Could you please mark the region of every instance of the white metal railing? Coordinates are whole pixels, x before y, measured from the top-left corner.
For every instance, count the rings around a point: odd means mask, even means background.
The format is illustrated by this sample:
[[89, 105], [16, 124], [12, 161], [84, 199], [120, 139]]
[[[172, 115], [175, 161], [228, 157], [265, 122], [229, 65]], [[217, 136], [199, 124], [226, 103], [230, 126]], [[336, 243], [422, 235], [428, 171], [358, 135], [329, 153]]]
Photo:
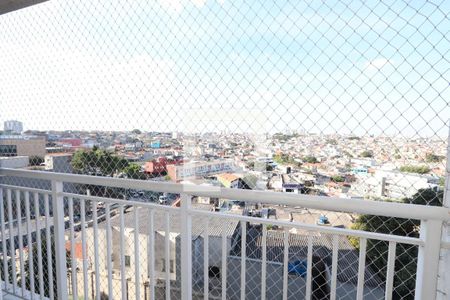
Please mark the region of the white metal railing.
[[[317, 234], [330, 236], [331, 261], [327, 285], [330, 299], [340, 298], [340, 293], [350, 294], [357, 299], [375, 299], [378, 292], [387, 299], [391, 299], [393, 291], [397, 244], [417, 246], [419, 250], [416, 274], [415, 299], [435, 299], [436, 292], [442, 223], [449, 220], [449, 210], [445, 208], [393, 203], [253, 191], [146, 181], [22, 170], [0, 169], [0, 176], [12, 176], [16, 178], [51, 181], [51, 191], [14, 185], [0, 184], [0, 199], [6, 201], [6, 205], [0, 205], [2, 266], [2, 285], [4, 291], [25, 298], [38, 295], [52, 299], [67, 299], [80, 297], [100, 299], [104, 293], [111, 299], [114, 294], [124, 299], [190, 299], [194, 298], [215, 299], [270, 299], [273, 293], [279, 293], [285, 299], [291, 298], [293, 282], [304, 280], [301, 295], [310, 300], [314, 290], [315, 278], [313, 272], [313, 239]], [[192, 196], [214, 197], [274, 205], [288, 205], [332, 211], [416, 219], [421, 221], [419, 238], [321, 226], [288, 221], [258, 218], [237, 214], [199, 210], [192, 205]], [[104, 197], [98, 195], [67, 193], [63, 187], [68, 183], [115, 188], [143, 190], [181, 194], [181, 205], [176, 207]], [[360, 242], [355, 285], [346, 291], [338, 279], [340, 237], [357, 237]], [[365, 284], [367, 274], [366, 249], [368, 240], [386, 241], [388, 245], [386, 278], [382, 284], [372, 290]], [[306, 232], [306, 273], [304, 279], [291, 279], [288, 270], [291, 228]], [[283, 235], [281, 264], [271, 264], [268, 252], [268, 227], [275, 225], [282, 229], [278, 232]], [[260, 253], [255, 260], [249, 249], [251, 243], [247, 228], [251, 224], [262, 224]], [[209, 278], [213, 262], [220, 272], [220, 278]], [[249, 270], [256, 266], [259, 274], [248, 278]], [[232, 254], [230, 248], [240, 246], [240, 254]], [[256, 286], [250, 284], [255, 277], [260, 281]], [[237, 229], [230, 233], [226, 230], [236, 225]], [[224, 225], [214, 227], [214, 221]], [[273, 270], [280, 265], [280, 273]], [[240, 239], [234, 241], [235, 232]], [[16, 218], [24, 221], [10, 222]], [[213, 232], [215, 228], [220, 228], [220, 232]], [[202, 244], [196, 244], [199, 236]], [[230, 263], [237, 258], [238, 264]], [[65, 257], [68, 249], [71, 256]], [[17, 262], [16, 249], [19, 257]]]

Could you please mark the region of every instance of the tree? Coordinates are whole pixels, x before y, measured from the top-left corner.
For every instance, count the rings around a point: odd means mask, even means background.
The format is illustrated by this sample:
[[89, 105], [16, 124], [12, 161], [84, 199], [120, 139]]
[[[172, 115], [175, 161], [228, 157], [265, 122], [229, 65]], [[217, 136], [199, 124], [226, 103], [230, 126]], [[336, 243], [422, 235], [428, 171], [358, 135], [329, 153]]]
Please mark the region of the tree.
[[299, 167], [301, 166], [301, 162], [296, 161], [296, 160], [294, 157], [287, 154], [281, 153], [282, 154], [277, 154], [273, 156], [273, 161], [281, 165], [284, 164], [291, 164]]
[[331, 176], [331, 180], [334, 182], [344, 182], [345, 180], [345, 178], [343, 176], [339, 175], [333, 175], [335, 176]]
[[417, 165], [419, 166], [411, 165], [405, 165], [400, 167], [400, 171], [403, 172], [410, 173], [425, 174], [430, 172], [430, 168], [428, 166], [424, 165]]
[[318, 161], [316, 157], [312, 156], [305, 156], [304, 158], [303, 156], [303, 161], [307, 163], [318, 163]]
[[440, 162], [445, 159], [445, 156], [440, 156], [432, 153], [428, 153], [425, 158], [426, 162], [431, 163], [436, 163]]
[[343, 151], [343, 155], [348, 157], [349, 158], [353, 158], [353, 156], [350, 152], [346, 151]]
[[[417, 262], [418, 250], [415, 246], [398, 243], [397, 246], [397, 255], [395, 265], [394, 284], [393, 299], [414, 299], [415, 279], [412, 275], [416, 273], [417, 269]], [[420, 221], [416, 220], [390, 217], [367, 215], [360, 215], [353, 226], [353, 229], [381, 233], [390, 234], [413, 237], [419, 237]], [[389, 243], [385, 241], [379, 241], [372, 239], [367, 239], [367, 258], [372, 266], [380, 277], [385, 280], [386, 276], [387, 255], [388, 251]], [[421, 189], [411, 198], [405, 198], [402, 202], [421, 205], [442, 206], [443, 200], [443, 191], [436, 189]], [[355, 239], [349, 239], [355, 246], [359, 248], [359, 240]]]
[[366, 158], [372, 158], [373, 156], [373, 152], [369, 150], [367, 150], [363, 151], [360, 155], [361, 157]]
[[139, 179], [143, 180], [146, 179], [146, 175], [141, 171], [141, 166], [135, 163], [132, 163], [123, 169], [123, 172], [126, 174], [127, 178], [134, 179]]
[[71, 162], [73, 168], [80, 173], [90, 175], [108, 176], [112, 177], [114, 173], [124, 170], [129, 164], [127, 160], [123, 158], [113, 154], [111, 152], [99, 149], [95, 147], [93, 149], [88, 151], [82, 150], [75, 152]]
[[141, 130], [137, 129], [132, 130], [132, 133], [135, 134], [141, 134], [142, 133]]
[[[53, 237], [51, 240], [51, 244], [49, 247], [51, 247], [51, 254], [52, 270], [49, 270], [47, 262], [49, 258], [47, 250], [48, 245], [47, 244], [45, 236], [42, 236], [41, 246], [40, 250], [35, 243], [32, 247], [33, 257], [37, 258], [40, 252], [42, 256], [42, 261], [43, 287], [45, 297], [50, 297], [50, 272], [52, 272], [53, 280], [54, 281], [53, 288], [53, 292], [56, 297], [58, 291], [56, 281], [57, 276], [56, 271], [56, 256], [55, 243]], [[30, 281], [32, 276], [34, 278], [35, 286], [35, 290], [39, 290], [39, 273], [36, 271], [37, 269], [36, 265], [34, 265], [34, 270], [31, 270], [29, 264], [25, 264], [25, 281], [27, 289], [31, 289]], [[66, 267], [69, 269], [71, 266], [71, 258], [70, 251], [66, 251]]]
[[[116, 173], [122, 172], [130, 164], [127, 160], [110, 152], [93, 147], [93, 150], [82, 150], [75, 152], [71, 162], [73, 169], [77, 172], [82, 174], [100, 176], [106, 176], [111, 177]], [[89, 185], [85, 185], [84, 188], [89, 189], [94, 196], [106, 196], [113, 197], [120, 196], [120, 192], [116, 189], [112, 188]]]
[[326, 141], [328, 142], [327, 143], [331, 145], [337, 145], [338, 143], [336, 139], [330, 139]]
[[352, 137], [348, 137], [348, 140], [359, 140], [362, 138], [355, 136], [350, 136]]

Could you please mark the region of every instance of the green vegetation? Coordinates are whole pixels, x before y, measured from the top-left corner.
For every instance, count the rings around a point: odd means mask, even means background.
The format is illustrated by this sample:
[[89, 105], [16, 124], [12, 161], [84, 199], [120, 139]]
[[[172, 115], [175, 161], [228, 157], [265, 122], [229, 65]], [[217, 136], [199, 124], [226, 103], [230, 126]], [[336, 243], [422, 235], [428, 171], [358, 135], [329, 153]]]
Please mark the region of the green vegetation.
[[405, 165], [400, 167], [400, 171], [403, 172], [410, 173], [425, 174], [430, 172], [430, 168], [428, 166], [424, 165], [417, 165], [419, 166], [411, 165]]
[[431, 163], [437, 163], [443, 161], [445, 158], [445, 156], [440, 156], [435, 154], [429, 153], [427, 153], [425, 158], [426, 162]]
[[273, 135], [273, 139], [275, 139], [279, 141], [284, 142], [290, 140], [291, 138], [295, 138], [300, 136], [300, 135], [296, 133], [292, 134], [289, 134], [277, 133]]
[[337, 145], [338, 143], [336, 139], [330, 139], [326, 141], [328, 142], [327, 143], [331, 145]]
[[72, 159], [71, 164], [75, 171], [83, 174], [103, 176], [108, 176], [112, 177], [114, 173], [123, 171], [129, 164], [127, 160], [116, 155], [108, 151], [102, 150], [95, 147], [93, 149], [88, 151], [82, 150], [75, 152], [75, 153]]
[[343, 151], [343, 155], [348, 157], [349, 158], [353, 158], [353, 155], [347, 151]]
[[348, 140], [360, 140], [361, 138], [360, 137], [352, 136], [353, 137], [348, 137]]
[[[415, 274], [417, 267], [417, 258], [418, 252], [417, 247], [404, 244], [397, 244], [396, 271], [394, 275], [394, 299], [414, 299], [415, 279], [411, 274]], [[419, 237], [420, 221], [416, 220], [390, 217], [367, 215], [361, 215], [353, 225], [353, 229], [380, 233], [391, 234], [413, 237]], [[369, 239], [367, 241], [367, 256], [368, 262], [381, 277], [382, 281], [386, 279], [386, 274], [387, 256], [389, 243], [385, 241], [380, 241]], [[436, 189], [419, 190], [411, 199], [407, 198], [402, 201], [405, 203], [411, 203], [421, 205], [442, 206], [443, 200], [443, 192]], [[359, 246], [359, 240], [351, 237], [350, 241], [358, 248]]]
[[287, 154], [283, 154], [283, 153], [281, 154], [276, 154], [273, 158], [274, 161], [279, 164], [291, 164], [300, 167], [301, 165], [301, 163], [297, 162], [293, 157]]
[[307, 163], [318, 163], [318, 161], [316, 157], [312, 156], [306, 156], [302, 158], [303, 161]]
[[337, 183], [341, 182], [345, 182], [345, 178], [343, 176], [339, 175], [335, 175], [331, 177], [331, 179], [333, 182], [337, 182]]
[[373, 152], [374, 151], [367, 150], [363, 151], [360, 155], [360, 157], [367, 158], [372, 158], [373, 156]]
[[123, 173], [125, 173], [127, 177], [127, 178], [134, 179], [146, 180], [146, 176], [141, 170], [141, 166], [135, 163], [130, 163], [128, 166], [123, 169]]

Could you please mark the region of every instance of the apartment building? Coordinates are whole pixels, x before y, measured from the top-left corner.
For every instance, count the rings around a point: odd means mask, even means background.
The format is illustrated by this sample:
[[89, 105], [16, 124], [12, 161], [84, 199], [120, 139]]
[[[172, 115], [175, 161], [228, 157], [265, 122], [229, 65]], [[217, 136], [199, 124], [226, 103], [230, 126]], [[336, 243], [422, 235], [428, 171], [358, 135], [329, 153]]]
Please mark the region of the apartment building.
[[15, 135], [7, 135], [3, 136], [0, 136], [0, 156], [37, 156], [44, 157], [46, 153], [46, 141], [44, 137], [29, 136]]

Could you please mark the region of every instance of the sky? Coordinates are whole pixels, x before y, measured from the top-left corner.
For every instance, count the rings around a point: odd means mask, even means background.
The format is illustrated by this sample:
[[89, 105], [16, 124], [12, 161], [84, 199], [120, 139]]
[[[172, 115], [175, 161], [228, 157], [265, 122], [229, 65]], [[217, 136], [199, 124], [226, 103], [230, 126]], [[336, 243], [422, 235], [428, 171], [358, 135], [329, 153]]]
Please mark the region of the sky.
[[321, 133], [385, 134], [407, 136], [448, 136], [450, 109], [450, 1], [343, 1], [181, 0], [133, 1], [52, 1], [0, 16], [0, 121], [15, 119], [23, 121], [26, 129], [126, 130], [185, 131], [271, 132], [302, 131]]

